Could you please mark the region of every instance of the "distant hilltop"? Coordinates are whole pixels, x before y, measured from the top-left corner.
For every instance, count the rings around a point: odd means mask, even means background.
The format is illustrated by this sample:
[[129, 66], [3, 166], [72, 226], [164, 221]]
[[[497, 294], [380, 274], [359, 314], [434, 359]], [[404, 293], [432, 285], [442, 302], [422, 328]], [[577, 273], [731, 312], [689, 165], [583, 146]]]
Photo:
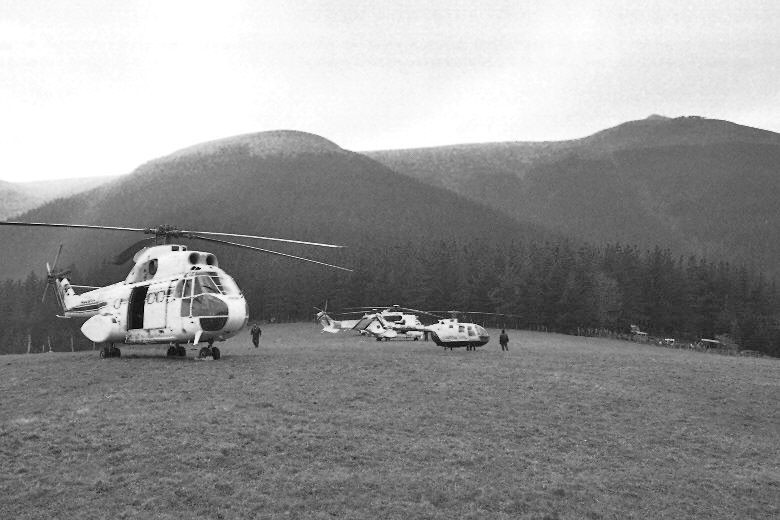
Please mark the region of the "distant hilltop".
[[179, 150], [161, 159], [169, 160], [181, 157], [200, 155], [205, 156], [228, 152], [243, 152], [254, 157], [285, 156], [293, 156], [310, 153], [340, 153], [345, 151], [333, 142], [320, 136], [306, 132], [290, 130], [276, 130], [270, 131], [244, 134], [201, 143]]

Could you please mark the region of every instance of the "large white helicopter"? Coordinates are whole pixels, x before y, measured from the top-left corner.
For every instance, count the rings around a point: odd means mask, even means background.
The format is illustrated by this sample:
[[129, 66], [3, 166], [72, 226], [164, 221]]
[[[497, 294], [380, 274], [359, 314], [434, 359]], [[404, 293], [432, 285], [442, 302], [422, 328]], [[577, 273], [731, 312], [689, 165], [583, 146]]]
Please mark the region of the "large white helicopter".
[[[135, 244], [117, 256], [115, 263], [124, 263], [141, 244], [153, 240], [156, 245], [143, 248], [133, 255], [134, 266], [123, 281], [104, 287], [77, 286], [70, 283], [67, 271], [57, 272], [56, 267], [62, 248], [61, 244], [53, 266], [46, 265], [48, 282], [53, 286], [64, 318], [87, 318], [81, 328], [82, 333], [93, 342], [107, 344], [100, 352], [101, 357], [119, 357], [122, 353], [115, 343], [135, 345], [169, 344], [167, 356], [186, 356], [185, 344], [199, 345], [203, 340], [207, 343], [199, 351], [199, 357], [220, 358], [220, 351], [212, 343], [225, 340], [239, 333], [248, 321], [248, 305], [238, 285], [219, 265], [216, 256], [211, 253], [191, 250], [185, 245], [169, 243], [172, 238], [196, 239], [248, 249], [313, 263], [346, 271], [351, 269], [294, 255], [214, 238], [218, 236], [238, 237], [334, 248], [343, 246], [260, 236], [213, 232], [180, 230], [166, 225], [155, 228], [133, 228], [91, 225], [17, 222], [0, 222], [0, 225], [109, 230], [142, 233], [155, 235]], [[89, 289], [78, 295], [75, 289]]]

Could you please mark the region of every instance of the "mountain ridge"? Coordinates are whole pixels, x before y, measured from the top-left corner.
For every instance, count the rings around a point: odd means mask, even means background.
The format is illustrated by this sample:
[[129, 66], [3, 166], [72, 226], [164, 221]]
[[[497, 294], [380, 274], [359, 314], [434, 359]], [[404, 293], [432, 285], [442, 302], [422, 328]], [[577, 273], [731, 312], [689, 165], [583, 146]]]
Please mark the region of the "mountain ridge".
[[[315, 220], [343, 220], [346, 232], [333, 231], [333, 240], [370, 239], [369, 227], [376, 227], [375, 236], [395, 240], [404, 235], [416, 240], [418, 233], [406, 223], [394, 234], [383, 223], [394, 221], [408, 199], [419, 209], [426, 203], [419, 193], [431, 185], [439, 190], [428, 196], [445, 202], [444, 207], [426, 215], [425, 221], [448, 222], [467, 198], [471, 220], [509, 218], [522, 225], [529, 235], [541, 236], [545, 233], [596, 242], [622, 242], [647, 247], [667, 247], [680, 254], [692, 254], [752, 265], [772, 275], [780, 274], [780, 238], [772, 229], [780, 229], [780, 220], [772, 202], [779, 196], [780, 134], [724, 121], [691, 116], [672, 118], [654, 115], [642, 120], [630, 121], [579, 139], [563, 141], [479, 143], [371, 152], [351, 152], [316, 134], [287, 130], [249, 133], [193, 145], [141, 164], [133, 173], [64, 202], [81, 211], [34, 211], [29, 215], [92, 219], [106, 214], [100, 200], [112, 199], [111, 207], [119, 208], [126, 197], [143, 200], [147, 191], [174, 198], [178, 195], [165, 184], [172, 182], [187, 187], [192, 203], [207, 206], [209, 199], [230, 206], [230, 201], [211, 192], [236, 181], [242, 189], [231, 189], [234, 199], [259, 188], [275, 193], [291, 193], [292, 199], [276, 196], [257, 200], [272, 211], [261, 218], [270, 228], [258, 234], [288, 231], [280, 217], [296, 207], [296, 200], [315, 209]], [[142, 210], [159, 216], [154, 222], [136, 220], [138, 227], [177, 221], [188, 209], [163, 205], [161, 211]], [[321, 223], [298, 223], [295, 231], [314, 241]], [[233, 218], [251, 228], [251, 219], [232, 209]], [[440, 224], [435, 231], [444, 239], [454, 235]], [[188, 181], [188, 170], [199, 172], [198, 183]], [[382, 205], [381, 218], [372, 217], [372, 207]], [[459, 216], [454, 226], [468, 229], [469, 225]], [[511, 236], [511, 225], [504, 222], [497, 226]], [[121, 216], [125, 219], [139, 215], [127, 210]], [[127, 225], [126, 221], [116, 219], [114, 225]], [[350, 185], [366, 181], [360, 189]], [[295, 167], [305, 172], [295, 177]]]
[[565, 235], [599, 243], [616, 242], [632, 243], [644, 247], [667, 247], [679, 254], [695, 254], [754, 266], [774, 276], [780, 275], [780, 248], [775, 245], [780, 239], [780, 217], [772, 201], [780, 197], [780, 134], [724, 121], [696, 117], [660, 118], [627, 122], [580, 139], [551, 143], [511, 143], [372, 152], [366, 154], [396, 171], [434, 185], [444, 187], [497, 209], [521, 222], [533, 222]]
[[[145, 163], [130, 174], [86, 192], [45, 204], [23, 215], [18, 220], [146, 228], [165, 223], [187, 229], [229, 232], [341, 244], [358, 248], [365, 244], [397, 244], [406, 241], [441, 241], [480, 238], [490, 242], [516, 238], [547, 236], [545, 230], [535, 225], [521, 224], [493, 209], [470, 201], [452, 192], [402, 176], [368, 157], [341, 149], [323, 138], [303, 133], [258, 133], [197, 145]], [[80, 265], [95, 266], [127, 246], [133, 240], [106, 232], [89, 238], [83, 230], [25, 230], [0, 227], [0, 236], [18, 245], [7, 256], [5, 264], [19, 266], [12, 275], [24, 276], [31, 266], [42, 265], [52, 255], [35, 244], [69, 242], [62, 262], [80, 261]], [[290, 144], [304, 139], [312, 145], [291, 152]], [[122, 269], [111, 269], [114, 276], [120, 276]], [[262, 153], [255, 153], [260, 142]]]

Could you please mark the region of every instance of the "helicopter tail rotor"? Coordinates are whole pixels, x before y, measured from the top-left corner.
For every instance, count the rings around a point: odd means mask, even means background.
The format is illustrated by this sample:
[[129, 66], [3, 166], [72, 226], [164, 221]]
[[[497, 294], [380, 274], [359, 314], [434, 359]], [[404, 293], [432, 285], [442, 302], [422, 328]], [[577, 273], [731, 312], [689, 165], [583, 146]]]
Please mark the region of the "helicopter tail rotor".
[[45, 303], [46, 298], [48, 291], [49, 285], [53, 284], [54, 275], [54, 271], [58, 262], [63, 246], [62, 242], [59, 247], [53, 263], [54, 268], [46, 261], [47, 283], [44, 289], [41, 302]]
[[[63, 244], [60, 244], [56, 255], [53, 264], [50, 266], [48, 262], [46, 262], [47, 277], [47, 283], [42, 296], [42, 303], [45, 303], [49, 286], [53, 285], [68, 274], [71, 272], [69, 270], [57, 271], [57, 266], [63, 246]], [[59, 292], [57, 291], [58, 300], [62, 305], [62, 298]]]

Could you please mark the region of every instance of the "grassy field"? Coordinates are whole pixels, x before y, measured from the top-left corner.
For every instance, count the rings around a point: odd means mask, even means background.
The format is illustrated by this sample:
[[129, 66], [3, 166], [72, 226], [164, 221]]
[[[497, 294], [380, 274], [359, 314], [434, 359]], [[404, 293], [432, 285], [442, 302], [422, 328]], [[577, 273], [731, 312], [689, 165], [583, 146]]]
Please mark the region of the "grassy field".
[[509, 353], [501, 352], [495, 338], [478, 352], [448, 351], [423, 342], [378, 343], [365, 337], [322, 335], [314, 324], [266, 325], [259, 350], [252, 348], [248, 333], [222, 345], [222, 361], [166, 358], [163, 349], [123, 350], [123, 358], [100, 360], [96, 352], [0, 356], [0, 518], [441, 518], [672, 518], [777, 518], [780, 513], [780, 362], [774, 359], [726, 357], [601, 339], [512, 331]]

